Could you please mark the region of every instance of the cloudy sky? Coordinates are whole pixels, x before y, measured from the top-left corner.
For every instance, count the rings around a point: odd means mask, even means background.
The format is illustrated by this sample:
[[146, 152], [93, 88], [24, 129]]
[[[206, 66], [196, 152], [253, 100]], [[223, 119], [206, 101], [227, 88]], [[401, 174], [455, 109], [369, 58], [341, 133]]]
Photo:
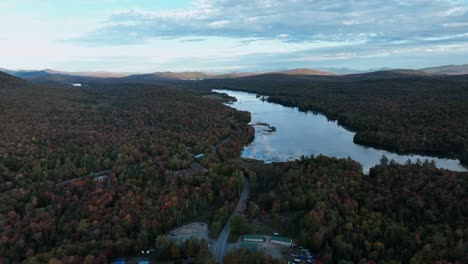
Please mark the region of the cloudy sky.
[[303, 67], [317, 68], [332, 67], [346, 67], [358, 69], [367, 69], [383, 67], [402, 68], [419, 68], [437, 65], [468, 63], [468, 0], [229, 0], [34, 0], [0, 0], [0, 67], [12, 69], [41, 69], [48, 68], [70, 71], [91, 71], [99, 70], [129, 72], [137, 72], [197, 70], [218, 72], [245, 71], [259, 71]]

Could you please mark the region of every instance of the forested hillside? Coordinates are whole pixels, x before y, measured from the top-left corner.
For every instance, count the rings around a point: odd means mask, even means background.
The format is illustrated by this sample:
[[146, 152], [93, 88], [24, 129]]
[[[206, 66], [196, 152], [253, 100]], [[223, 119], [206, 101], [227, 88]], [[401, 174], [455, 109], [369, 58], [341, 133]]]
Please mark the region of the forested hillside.
[[0, 89], [9, 89], [14, 88], [12, 89], [25, 85], [25, 82], [19, 78], [14, 77], [5, 73], [0, 71]]
[[421, 164], [398, 165], [383, 159], [381, 164], [372, 169], [369, 176], [363, 176], [360, 171], [360, 165], [351, 160], [337, 159], [320, 156], [315, 158], [305, 158], [299, 161], [275, 164], [266, 175], [259, 170], [255, 181], [258, 185], [254, 204], [250, 204], [275, 215], [296, 212], [297, 217], [292, 220], [289, 226], [301, 245], [309, 248], [318, 255], [324, 263], [466, 263], [467, 233], [465, 222], [467, 215], [467, 201], [468, 174], [439, 170], [429, 163]]
[[419, 153], [460, 159], [464, 164], [468, 164], [468, 86], [468, 81], [465, 76], [443, 77], [432, 77], [400, 76], [393, 72], [392, 78], [379, 79], [382, 73], [363, 74], [357, 80], [346, 76], [338, 78], [323, 80], [318, 77], [270, 75], [232, 79], [206, 81], [203, 85], [207, 85], [211, 88], [223, 88], [254, 92], [269, 96], [268, 100], [288, 106], [298, 106], [300, 110], [321, 112], [331, 119], [337, 119], [339, 123], [357, 132], [353, 141], [364, 145], [373, 146], [402, 153]]
[[[0, 263], [47, 263], [50, 259], [67, 263], [105, 263], [116, 257], [154, 247], [156, 236], [197, 214], [212, 204], [219, 204], [229, 210], [235, 203], [243, 177], [231, 177], [237, 173], [227, 162], [230, 158], [239, 156], [242, 147], [252, 135], [252, 129], [247, 126], [250, 117], [248, 113], [237, 112], [214, 100], [210, 100], [171, 88], [143, 86], [104, 87], [81, 89], [58, 87], [33, 86], [7, 77], [10, 81], [0, 88], [0, 198]], [[205, 174], [188, 174], [181, 171], [195, 161], [194, 154], [205, 153], [200, 163], [209, 171]], [[108, 171], [99, 178], [80, 177], [104, 170]]]
[[[237, 203], [238, 192], [246, 174], [252, 190], [246, 213], [252, 222], [260, 213], [279, 217], [286, 214], [291, 221], [287, 229], [300, 245], [309, 248], [323, 263], [466, 263], [466, 231], [468, 174], [437, 169], [432, 163], [397, 165], [383, 158], [381, 164], [371, 169], [368, 177], [362, 174], [361, 165], [349, 159], [340, 160], [322, 156], [284, 163], [253, 165], [238, 159], [243, 146], [253, 137], [253, 129], [247, 125], [251, 115], [224, 106], [216, 96], [202, 96], [209, 87], [200, 90], [193, 84], [183, 87], [133, 85], [95, 86], [76, 88], [65, 86], [36, 86], [0, 72], [0, 227], [0, 263], [106, 263], [118, 256], [127, 256], [146, 248], [159, 248], [167, 236], [160, 236], [171, 228], [202, 214], [207, 215], [211, 234], [218, 233]], [[433, 81], [405, 79], [386, 82], [379, 80], [347, 83], [343, 86], [334, 83], [310, 84], [301, 90], [297, 83], [284, 90], [273, 81], [269, 87], [261, 86], [254, 91], [271, 95], [268, 100], [323, 111], [351, 126], [367, 126], [357, 135], [378, 135], [375, 140], [392, 136], [398, 130], [401, 138], [387, 147], [408, 145], [403, 151], [429, 151], [456, 156], [460, 153], [441, 151], [462, 146], [462, 151], [467, 151], [464, 118], [466, 89], [464, 81]], [[189, 241], [179, 249], [172, 245], [159, 252], [161, 256], [184, 256], [212, 262], [207, 244], [201, 241]], [[224, 261], [231, 263], [250, 261], [276, 263], [270, 258], [245, 251], [229, 254]], [[239, 88], [235, 82], [226, 84], [231, 88], [253, 90], [251, 84]], [[206, 170], [191, 173], [190, 164], [196, 164]], [[418, 141], [420, 132], [425, 135], [425, 145]], [[194, 159], [197, 154], [204, 154], [203, 159]], [[241, 235], [234, 222], [233, 231]]]

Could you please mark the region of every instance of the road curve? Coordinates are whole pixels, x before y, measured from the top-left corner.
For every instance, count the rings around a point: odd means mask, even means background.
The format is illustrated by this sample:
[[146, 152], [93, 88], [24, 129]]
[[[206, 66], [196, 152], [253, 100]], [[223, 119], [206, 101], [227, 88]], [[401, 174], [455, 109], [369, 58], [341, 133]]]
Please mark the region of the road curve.
[[240, 210], [244, 204], [249, 194], [249, 183], [247, 179], [244, 178], [243, 189], [238, 202], [234, 211], [229, 218], [219, 236], [212, 250], [216, 263], [221, 263], [225, 255], [226, 251], [227, 242], [231, 229], [231, 221], [234, 216], [237, 215]]

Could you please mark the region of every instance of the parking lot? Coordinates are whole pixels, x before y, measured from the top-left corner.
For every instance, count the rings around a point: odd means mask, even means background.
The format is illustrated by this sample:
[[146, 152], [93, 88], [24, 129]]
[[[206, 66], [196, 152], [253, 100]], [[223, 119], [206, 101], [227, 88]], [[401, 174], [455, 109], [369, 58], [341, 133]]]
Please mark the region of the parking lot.
[[[293, 263], [313, 263], [313, 258], [309, 251], [300, 247], [292, 246], [285, 246], [271, 243], [271, 238], [276, 237], [274, 236], [261, 235], [265, 240], [262, 242], [253, 242], [243, 241], [241, 236], [236, 243], [231, 243], [228, 248], [228, 252], [234, 251], [239, 249], [244, 248], [253, 252], [261, 252], [274, 258], [280, 260], [287, 261]], [[301, 260], [298, 262], [294, 262], [294, 260]]]
[[315, 261], [315, 257], [311, 254], [309, 250], [301, 247], [293, 247], [289, 249], [288, 254], [287, 260], [291, 263], [314, 263]]
[[176, 242], [177, 244], [181, 244], [183, 243], [191, 237], [195, 237], [199, 239], [204, 239], [209, 240], [208, 235], [208, 227], [206, 223], [199, 222], [195, 222], [177, 228], [173, 230], [169, 233], [172, 241]]

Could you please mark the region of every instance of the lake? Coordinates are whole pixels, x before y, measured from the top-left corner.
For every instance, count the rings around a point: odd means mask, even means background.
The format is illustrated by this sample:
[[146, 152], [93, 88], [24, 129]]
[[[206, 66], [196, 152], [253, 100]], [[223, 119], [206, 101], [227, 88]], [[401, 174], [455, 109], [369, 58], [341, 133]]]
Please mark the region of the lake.
[[368, 172], [370, 168], [379, 163], [384, 154], [390, 160], [403, 164], [410, 160], [414, 163], [418, 160], [434, 160], [437, 167], [457, 171], [468, 171], [465, 167], [461, 166], [458, 160], [446, 159], [420, 155], [401, 155], [387, 151], [359, 145], [353, 142], [354, 133], [341, 126], [335, 121], [330, 121], [323, 115], [310, 112], [301, 112], [297, 108], [287, 107], [261, 100], [256, 94], [227, 90], [213, 90], [213, 92], [224, 93], [236, 98], [236, 102], [226, 104], [236, 109], [250, 112], [252, 117], [252, 124], [255, 128], [255, 137], [252, 143], [244, 148], [242, 157], [272, 162], [295, 160], [302, 156], [323, 155], [341, 158], [350, 158], [362, 164], [364, 172]]

